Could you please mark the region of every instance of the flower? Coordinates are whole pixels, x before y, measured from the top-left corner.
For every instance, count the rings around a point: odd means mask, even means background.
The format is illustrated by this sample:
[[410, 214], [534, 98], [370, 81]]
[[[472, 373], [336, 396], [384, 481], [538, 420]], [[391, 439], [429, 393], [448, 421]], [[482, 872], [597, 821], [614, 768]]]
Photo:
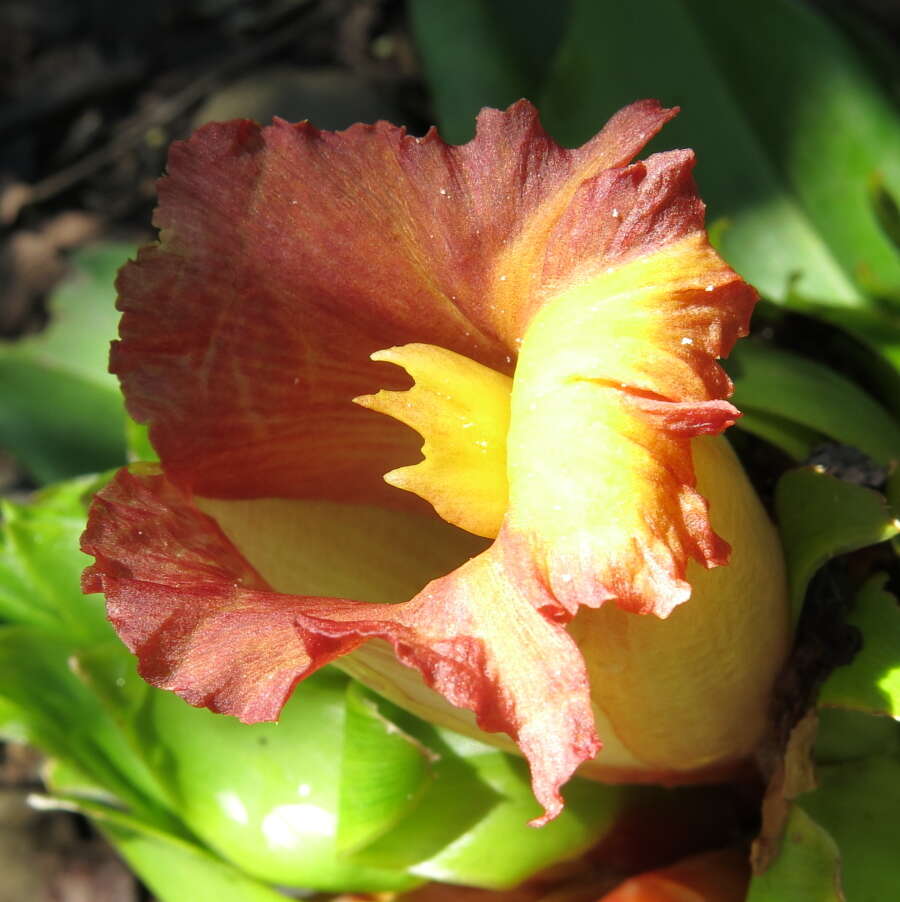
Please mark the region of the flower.
[[523, 100], [504, 111], [484, 110], [471, 143], [451, 148], [433, 130], [420, 140], [385, 122], [331, 133], [278, 121], [264, 130], [247, 121], [210, 125], [173, 147], [159, 194], [160, 244], [142, 250], [119, 276], [120, 337], [111, 354], [132, 416], [149, 426], [162, 465], [124, 469], [95, 500], [82, 546], [96, 561], [85, 573], [84, 591], [106, 593], [109, 616], [149, 682], [249, 722], [274, 719], [300, 679], [333, 660], [402, 704], [472, 730], [464, 716], [435, 698], [474, 712], [479, 728], [508, 734], [529, 760], [543, 823], [562, 808], [559, 787], [600, 749], [595, 719], [607, 744], [595, 768], [605, 779], [679, 782], [707, 778], [749, 755], [763, 732], [770, 687], [785, 651], [787, 620], [781, 550], [745, 475], [719, 434], [739, 415], [726, 400], [731, 383], [716, 362], [745, 331], [756, 294], [709, 248], [688, 150], [630, 160], [675, 112], [645, 100], [619, 111], [596, 137], [576, 150], [564, 150], [542, 131], [535, 108]]

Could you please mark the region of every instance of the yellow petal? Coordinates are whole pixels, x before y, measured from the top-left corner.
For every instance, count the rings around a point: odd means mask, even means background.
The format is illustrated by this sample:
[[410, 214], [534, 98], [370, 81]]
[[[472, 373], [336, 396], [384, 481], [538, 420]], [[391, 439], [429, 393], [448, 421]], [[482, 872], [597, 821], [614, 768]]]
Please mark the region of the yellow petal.
[[710, 326], [721, 320], [724, 294], [737, 277], [709, 247], [702, 232], [574, 287], [541, 309], [531, 322], [521, 348], [514, 381], [508, 449], [509, 508], [507, 526], [530, 545], [539, 570], [562, 607], [573, 615], [580, 604], [597, 607], [609, 599], [631, 610], [666, 616], [691, 593], [684, 576], [689, 557], [710, 567], [725, 562], [728, 547], [710, 530], [704, 500], [695, 490], [689, 438], [699, 434], [722, 431], [738, 413], [720, 398], [730, 386], [713, 358], [721, 339]]
[[425, 438], [422, 450], [425, 459], [419, 463], [390, 471], [383, 477], [390, 485], [412, 492], [430, 502], [443, 519], [476, 535], [493, 538], [499, 530], [508, 503], [506, 483], [506, 438], [509, 426], [509, 397], [513, 382], [510, 378], [454, 352], [423, 343], [379, 351], [371, 356], [373, 360], [393, 363], [403, 368], [416, 382], [408, 391], [383, 391], [354, 399], [355, 403], [393, 417], [417, 430]]

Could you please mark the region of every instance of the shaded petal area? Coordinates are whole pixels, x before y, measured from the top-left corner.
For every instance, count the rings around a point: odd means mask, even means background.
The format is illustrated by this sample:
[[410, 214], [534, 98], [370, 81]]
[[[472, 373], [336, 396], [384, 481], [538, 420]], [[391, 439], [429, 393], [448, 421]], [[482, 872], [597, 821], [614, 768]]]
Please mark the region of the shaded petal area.
[[139, 659], [141, 675], [155, 686], [173, 690], [193, 704], [236, 715], [246, 722], [275, 719], [297, 681], [330, 661], [376, 636], [391, 642], [402, 662], [419, 669], [428, 683], [456, 705], [473, 710], [483, 729], [506, 732], [517, 741], [531, 763], [535, 794], [547, 812], [535, 824], [556, 816], [563, 805], [558, 791], [580, 762], [594, 756], [599, 746], [593, 727], [587, 676], [581, 654], [565, 630], [539, 615], [499, 543], [450, 574], [433, 582], [410, 601], [398, 605], [276, 593], [249, 564], [212, 519], [197, 508], [190, 497], [153, 467], [121, 471], [95, 499], [81, 547], [96, 560], [84, 575], [84, 591], [105, 593], [111, 621]]
[[[247, 121], [208, 125], [171, 149], [167, 175], [159, 184], [159, 245], [144, 249], [120, 274], [121, 341], [113, 347], [112, 368], [121, 378], [131, 415], [151, 425], [151, 437], [171, 478], [201, 494], [222, 497], [319, 497], [386, 500], [399, 504], [408, 496], [387, 489], [379, 477], [399, 461], [414, 459], [417, 442], [411, 434], [348, 403], [376, 386], [403, 388], [407, 381], [386, 382], [368, 355], [383, 348], [419, 341], [456, 351], [501, 371], [510, 370], [516, 345], [533, 311], [595, 257], [620, 254], [615, 221], [593, 207], [592, 183], [605, 169], [624, 166], [673, 114], [654, 101], [637, 102], [615, 115], [599, 135], [577, 150], [563, 149], [541, 129], [536, 110], [524, 100], [505, 111], [483, 110], [474, 140], [460, 148], [447, 145], [433, 131], [420, 140], [385, 122], [331, 133], [279, 121], [265, 130]], [[656, 242], [658, 229], [646, 227], [640, 235]]]
[[750, 866], [746, 850], [737, 848], [705, 853], [681, 861], [671, 866], [631, 877], [597, 902], [745, 902], [750, 878]]

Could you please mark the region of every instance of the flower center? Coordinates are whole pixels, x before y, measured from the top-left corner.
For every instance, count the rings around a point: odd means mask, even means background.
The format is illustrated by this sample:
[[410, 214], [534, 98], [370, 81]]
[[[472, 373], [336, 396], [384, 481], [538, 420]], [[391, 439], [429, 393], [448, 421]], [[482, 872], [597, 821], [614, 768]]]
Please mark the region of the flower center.
[[416, 382], [408, 391], [382, 391], [353, 399], [357, 404], [388, 415], [412, 427], [424, 437], [422, 462], [392, 470], [383, 477], [389, 484], [416, 494], [429, 502], [443, 519], [481, 537], [496, 538], [508, 505], [507, 462], [506, 442], [509, 428], [512, 379], [453, 351], [426, 344], [412, 344], [376, 352], [371, 359], [401, 366]]
[[465, 357], [431, 345], [415, 344], [379, 352], [373, 358], [402, 366], [416, 382], [410, 390], [365, 396], [357, 402], [409, 424], [424, 437], [424, 461], [389, 473], [386, 481], [424, 497], [445, 520], [484, 537], [506, 536], [557, 603], [571, 615], [581, 605], [597, 607], [612, 599], [629, 610], [666, 616], [691, 594], [684, 572], [689, 557], [712, 567], [726, 562], [729, 548], [710, 528], [706, 502], [696, 490], [690, 443], [695, 436], [722, 431], [738, 413], [716, 396], [727, 391], [727, 381], [712, 361], [722, 336], [712, 326], [719, 308], [715, 289], [719, 279], [732, 277], [698, 233], [655, 253], [590, 274], [562, 290], [533, 314], [520, 343], [513, 380]]

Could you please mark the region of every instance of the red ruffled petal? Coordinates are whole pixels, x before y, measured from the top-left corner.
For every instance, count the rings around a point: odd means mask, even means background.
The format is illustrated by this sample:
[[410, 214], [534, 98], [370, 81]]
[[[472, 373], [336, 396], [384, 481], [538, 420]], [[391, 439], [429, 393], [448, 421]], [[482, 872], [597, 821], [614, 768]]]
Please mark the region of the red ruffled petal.
[[[591, 201], [589, 185], [606, 169], [624, 165], [674, 113], [647, 100], [620, 111], [598, 136], [577, 150], [564, 150], [542, 130], [535, 109], [524, 100], [505, 111], [483, 110], [475, 139], [462, 147], [447, 146], [433, 131], [420, 140], [385, 122], [331, 133], [279, 121], [264, 130], [248, 122], [208, 125], [171, 150], [167, 177], [160, 182], [160, 245], [144, 249], [120, 275], [121, 340], [113, 348], [112, 370], [120, 375], [131, 415], [151, 425], [151, 437], [172, 479], [202, 494], [221, 497], [325, 497], [400, 501], [403, 496], [384, 487], [380, 477], [398, 460], [414, 458], [417, 442], [408, 432], [349, 403], [375, 386], [400, 388], [367, 358], [375, 350], [416, 341], [454, 350], [501, 370], [508, 369], [528, 316], [553, 290], [607, 243], [612, 254], [620, 254], [618, 232], [597, 228], [597, 211], [582, 219]], [[643, 224], [641, 234], [653, 241], [662, 227]]]
[[83, 591], [105, 593], [108, 615], [123, 641], [138, 656], [140, 673], [150, 684], [174, 691], [191, 704], [235, 715], [246, 723], [275, 719], [300, 679], [360, 642], [319, 636], [300, 637], [294, 623], [300, 605], [307, 601], [275, 593], [232, 545], [213, 520], [195, 507], [186, 495], [153, 467], [137, 471], [121, 470], [112, 482], [95, 497], [81, 547], [96, 560], [83, 574]]
[[275, 719], [297, 681], [373, 636], [391, 641], [401, 661], [422, 671], [426, 681], [455, 705], [473, 710], [483, 730], [505, 732], [517, 741], [531, 764], [535, 795], [546, 809], [536, 826], [556, 816], [563, 806], [558, 790], [581, 762], [598, 752], [585, 667], [576, 645], [563, 628], [545, 619], [532, 604], [535, 587], [522, 582], [500, 543], [447, 576], [433, 582], [408, 603], [389, 605], [282, 594], [272, 591], [208, 516], [154, 467], [135, 472], [124, 470], [95, 499], [81, 547], [96, 560], [84, 575], [84, 591], [106, 593], [110, 620], [139, 659], [141, 675], [155, 686], [173, 690], [191, 703], [235, 715], [247, 722]]

